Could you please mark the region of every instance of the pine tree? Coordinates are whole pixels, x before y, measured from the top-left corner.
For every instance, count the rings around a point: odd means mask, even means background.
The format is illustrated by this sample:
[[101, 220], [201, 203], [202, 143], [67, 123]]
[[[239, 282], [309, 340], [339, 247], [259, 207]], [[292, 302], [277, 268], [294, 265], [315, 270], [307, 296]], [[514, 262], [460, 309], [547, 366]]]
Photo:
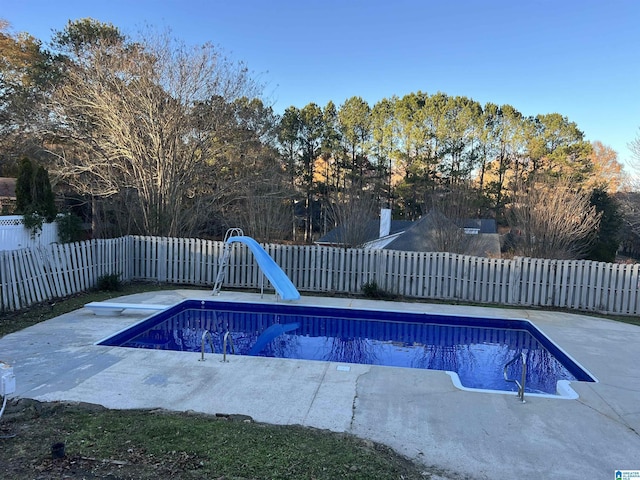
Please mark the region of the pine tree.
[[596, 239], [592, 246], [587, 258], [591, 260], [607, 262], [614, 262], [620, 243], [620, 233], [622, 225], [622, 216], [619, 210], [619, 206], [615, 199], [602, 188], [596, 188], [592, 193], [590, 200], [591, 204], [595, 206], [597, 212], [602, 212], [601, 218]]
[[23, 222], [25, 227], [31, 231], [32, 238], [41, 230], [43, 222], [51, 222], [56, 218], [57, 212], [54, 195], [52, 191], [47, 170], [40, 165], [34, 172], [34, 167], [31, 161], [26, 157], [21, 160], [20, 165], [19, 174], [16, 183], [16, 213], [23, 215]]
[[35, 173], [33, 183], [33, 210], [43, 216], [46, 222], [52, 222], [55, 218], [57, 214], [54, 195], [50, 184], [48, 172], [44, 167], [39, 166]]
[[16, 206], [15, 213], [22, 214], [31, 213], [29, 210], [33, 200], [32, 186], [33, 180], [33, 167], [31, 161], [25, 157], [20, 161], [18, 177], [16, 181]]

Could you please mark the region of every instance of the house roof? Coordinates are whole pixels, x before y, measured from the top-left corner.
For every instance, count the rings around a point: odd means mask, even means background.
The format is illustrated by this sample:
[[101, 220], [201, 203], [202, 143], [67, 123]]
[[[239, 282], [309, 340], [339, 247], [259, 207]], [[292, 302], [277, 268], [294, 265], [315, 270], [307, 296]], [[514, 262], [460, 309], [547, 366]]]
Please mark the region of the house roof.
[[[373, 220], [367, 224], [366, 229], [364, 248], [406, 251], [427, 252], [442, 251], [443, 238], [438, 238], [439, 233], [447, 230], [460, 233], [454, 234], [456, 245], [452, 247], [452, 251], [458, 250], [468, 255], [500, 257], [500, 242], [495, 220], [491, 219], [467, 219], [461, 222], [465, 231], [470, 228], [473, 233], [467, 234], [461, 231], [461, 227], [438, 212], [432, 211], [416, 221], [395, 220], [391, 222], [391, 229], [389, 235], [379, 238], [379, 220]], [[316, 244], [331, 245], [341, 245], [341, 226], [333, 230], [315, 242]]]
[[432, 237], [432, 233], [436, 228], [449, 227], [455, 228], [455, 225], [443, 215], [437, 212], [429, 212], [417, 221], [400, 236], [385, 246], [384, 249], [407, 251], [438, 251], [434, 240]]
[[0, 197], [8, 198], [12, 199], [16, 197], [15, 191], [16, 187], [16, 178], [0, 177]]
[[475, 256], [481, 256], [500, 257], [500, 240], [495, 228], [495, 221], [489, 220], [483, 224], [482, 220], [468, 220], [463, 222], [464, 228], [479, 229], [477, 234], [467, 234], [455, 223], [440, 213], [431, 211], [416, 222], [412, 227], [382, 248], [390, 250], [425, 252], [432, 252], [443, 251], [444, 245], [450, 245], [448, 251]]
[[[341, 245], [343, 236], [343, 226], [338, 226], [316, 241], [315, 244], [326, 245]], [[380, 220], [376, 219], [370, 221], [366, 224], [364, 237], [366, 242], [374, 240], [379, 237], [379, 232]], [[405, 220], [392, 220], [389, 234], [392, 235], [402, 232], [408, 229], [414, 222]]]

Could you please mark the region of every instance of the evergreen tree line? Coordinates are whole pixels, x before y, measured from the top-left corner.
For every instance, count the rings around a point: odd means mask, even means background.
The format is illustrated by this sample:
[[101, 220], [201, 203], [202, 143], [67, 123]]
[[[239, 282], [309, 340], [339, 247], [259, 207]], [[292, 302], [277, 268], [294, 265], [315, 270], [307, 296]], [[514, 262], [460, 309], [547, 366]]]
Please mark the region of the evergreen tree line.
[[417, 219], [454, 190], [465, 190], [467, 197], [469, 215], [496, 218], [501, 224], [508, 224], [507, 209], [520, 189], [526, 189], [541, 182], [568, 181], [577, 189], [615, 191], [620, 182], [621, 167], [618, 163], [611, 174], [611, 159], [600, 159], [574, 123], [559, 114], [551, 114], [526, 117], [511, 106], [482, 105], [468, 98], [418, 92], [379, 101], [371, 108], [360, 96], [347, 99], [338, 109], [332, 101], [323, 109], [312, 103], [302, 108], [289, 107], [280, 119], [278, 138], [284, 160], [296, 185], [309, 197], [320, 197], [356, 191], [371, 195], [380, 205], [392, 207], [396, 218]]
[[[381, 207], [392, 208], [394, 218], [414, 220], [435, 209], [456, 221], [463, 218], [494, 217], [500, 225], [522, 233], [510, 244], [516, 253], [578, 257], [591, 256], [598, 237], [618, 238], [610, 229], [621, 223], [613, 195], [622, 183], [622, 170], [614, 152], [599, 143], [589, 143], [575, 123], [558, 113], [525, 116], [510, 105], [480, 104], [470, 98], [420, 92], [380, 100], [372, 106], [357, 95], [337, 104], [290, 106], [279, 116], [262, 97], [263, 89], [242, 63], [233, 62], [211, 45], [187, 46], [166, 32], [149, 31], [134, 39], [124, 34], [116, 27], [89, 19], [70, 21], [64, 30], [55, 33], [48, 47], [27, 34], [11, 35], [6, 24], [0, 26], [0, 167], [4, 176], [17, 173], [18, 159], [26, 155], [47, 167], [55, 190], [92, 222], [94, 236], [137, 234], [217, 237], [228, 227], [239, 226], [259, 240], [310, 242], [337, 225], [375, 217]], [[550, 241], [551, 231], [570, 239], [545, 250], [532, 247]], [[543, 203], [561, 194], [558, 204], [574, 205], [570, 212]], [[531, 220], [540, 210], [553, 210], [554, 218]], [[612, 214], [615, 221], [601, 221]]]

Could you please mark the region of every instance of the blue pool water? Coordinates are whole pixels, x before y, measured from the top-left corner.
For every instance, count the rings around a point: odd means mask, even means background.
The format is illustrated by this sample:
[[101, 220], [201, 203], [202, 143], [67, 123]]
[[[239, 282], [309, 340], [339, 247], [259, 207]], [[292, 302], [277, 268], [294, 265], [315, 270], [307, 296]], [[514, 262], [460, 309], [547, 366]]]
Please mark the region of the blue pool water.
[[[471, 388], [510, 391], [516, 390], [515, 384], [504, 381], [503, 368], [506, 363], [525, 351], [527, 362], [526, 392], [555, 394], [558, 380], [594, 381], [593, 378], [528, 321], [453, 316], [432, 314], [331, 308], [276, 304], [263, 304], [186, 300], [98, 343], [102, 345], [200, 352], [204, 330], [212, 333], [214, 352], [221, 354], [224, 334], [229, 331], [237, 354], [271, 357], [316, 360], [452, 371], [456, 373], [464, 387]], [[509, 368], [509, 378], [519, 378], [522, 364], [520, 359]], [[212, 352], [207, 341], [205, 351]]]

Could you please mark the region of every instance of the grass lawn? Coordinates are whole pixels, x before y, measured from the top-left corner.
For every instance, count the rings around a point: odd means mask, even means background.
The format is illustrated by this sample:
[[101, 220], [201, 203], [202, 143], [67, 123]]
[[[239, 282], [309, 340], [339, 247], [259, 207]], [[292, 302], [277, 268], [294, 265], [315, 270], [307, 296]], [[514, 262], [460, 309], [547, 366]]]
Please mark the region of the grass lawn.
[[[95, 405], [52, 403], [41, 403], [23, 398], [9, 404], [0, 423], [0, 461], [5, 479], [91, 478], [126, 479], [219, 479], [424, 479], [443, 472], [418, 466], [383, 446], [348, 435], [297, 426], [276, 426], [256, 423], [245, 417], [221, 417], [153, 410], [109, 410]], [[64, 458], [52, 459], [52, 444], [64, 443]]]

